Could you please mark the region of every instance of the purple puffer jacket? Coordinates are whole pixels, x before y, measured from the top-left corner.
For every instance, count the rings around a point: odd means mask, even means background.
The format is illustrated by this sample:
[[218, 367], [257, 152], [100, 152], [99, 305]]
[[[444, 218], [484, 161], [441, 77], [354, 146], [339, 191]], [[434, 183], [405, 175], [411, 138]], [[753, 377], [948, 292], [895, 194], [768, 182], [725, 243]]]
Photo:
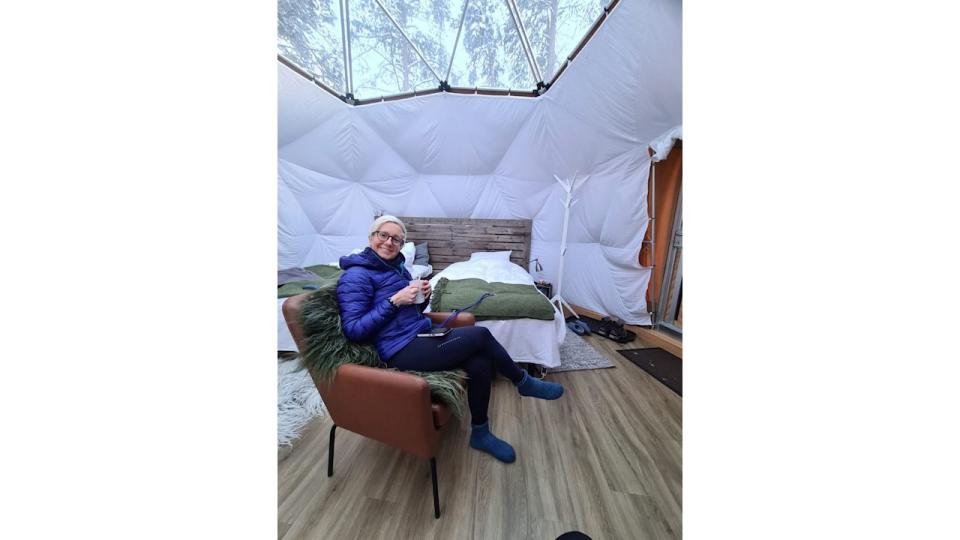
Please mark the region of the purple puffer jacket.
[[417, 333], [429, 330], [432, 325], [429, 319], [422, 315], [419, 305], [393, 306], [389, 301], [390, 297], [409, 284], [411, 276], [404, 266], [404, 258], [401, 253], [391, 261], [382, 260], [369, 246], [362, 253], [341, 257], [339, 263], [344, 272], [338, 280], [337, 293], [343, 331], [347, 338], [353, 341], [372, 341], [382, 360], [386, 361], [411, 341]]

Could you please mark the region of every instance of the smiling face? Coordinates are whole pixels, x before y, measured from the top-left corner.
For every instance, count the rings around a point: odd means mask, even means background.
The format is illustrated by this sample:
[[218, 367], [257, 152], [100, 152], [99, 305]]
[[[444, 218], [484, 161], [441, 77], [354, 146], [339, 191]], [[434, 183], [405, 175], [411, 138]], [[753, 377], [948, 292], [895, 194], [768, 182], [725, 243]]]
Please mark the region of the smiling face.
[[[402, 246], [402, 242], [396, 245], [390, 237], [382, 241], [375, 231], [370, 237], [370, 246], [379, 256], [385, 260], [392, 260], [398, 255]], [[389, 236], [402, 239], [404, 235], [402, 230], [398, 224], [391, 222], [386, 222], [379, 227], [379, 232], [388, 234]]]

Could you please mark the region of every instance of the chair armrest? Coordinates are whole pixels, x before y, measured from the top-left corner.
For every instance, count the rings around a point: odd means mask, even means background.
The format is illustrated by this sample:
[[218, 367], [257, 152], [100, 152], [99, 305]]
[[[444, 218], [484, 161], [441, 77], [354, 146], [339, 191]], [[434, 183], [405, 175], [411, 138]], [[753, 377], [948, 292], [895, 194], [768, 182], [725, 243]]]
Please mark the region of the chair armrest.
[[[447, 325], [451, 328], [465, 326], [474, 326], [476, 321], [474, 314], [467, 312], [459, 312], [455, 318]], [[429, 312], [424, 314], [435, 324], [440, 324], [450, 316], [451, 312]]]
[[425, 458], [434, 457], [436, 437], [429, 386], [423, 378], [411, 374], [385, 369], [348, 364], [339, 367], [332, 382], [324, 388], [323, 399], [334, 423], [348, 430], [402, 449]]

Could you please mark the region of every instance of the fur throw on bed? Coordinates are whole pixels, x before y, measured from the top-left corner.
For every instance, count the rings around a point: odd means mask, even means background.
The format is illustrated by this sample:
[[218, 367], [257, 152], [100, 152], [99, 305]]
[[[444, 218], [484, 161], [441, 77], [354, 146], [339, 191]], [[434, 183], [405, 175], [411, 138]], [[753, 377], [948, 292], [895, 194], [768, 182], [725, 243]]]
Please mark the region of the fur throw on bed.
[[[368, 343], [356, 343], [347, 339], [342, 331], [335, 285], [321, 288], [311, 295], [304, 301], [301, 313], [301, 322], [305, 333], [306, 350], [301, 352], [302, 365], [312, 370], [322, 380], [329, 380], [340, 365], [350, 363], [379, 368], [390, 369], [382, 362], [373, 345]], [[433, 396], [437, 401], [447, 404], [456, 418], [462, 418], [465, 410], [463, 381], [466, 377], [464, 370], [425, 372], [412, 371], [408, 372], [424, 378], [427, 382]]]

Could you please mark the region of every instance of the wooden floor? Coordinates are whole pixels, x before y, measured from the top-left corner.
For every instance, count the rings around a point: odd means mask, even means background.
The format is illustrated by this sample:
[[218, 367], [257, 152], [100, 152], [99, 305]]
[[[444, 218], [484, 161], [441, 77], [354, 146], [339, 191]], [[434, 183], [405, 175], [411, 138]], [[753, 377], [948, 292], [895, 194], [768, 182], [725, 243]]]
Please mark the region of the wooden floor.
[[433, 517], [429, 462], [341, 429], [336, 434], [334, 476], [326, 477], [330, 419], [313, 420], [278, 469], [278, 537], [286, 540], [322, 538], [552, 539], [575, 529], [595, 539], [681, 538], [682, 399], [615, 352], [616, 348], [649, 347], [639, 339], [625, 346], [593, 335], [586, 339], [616, 364], [617, 368], [550, 374], [547, 379], [565, 384], [566, 392], [557, 402], [519, 397], [513, 385], [501, 377], [495, 379], [490, 406], [491, 431], [515, 446], [518, 461], [507, 465], [468, 447], [469, 419], [448, 427], [437, 460], [441, 513], [440, 520]]

